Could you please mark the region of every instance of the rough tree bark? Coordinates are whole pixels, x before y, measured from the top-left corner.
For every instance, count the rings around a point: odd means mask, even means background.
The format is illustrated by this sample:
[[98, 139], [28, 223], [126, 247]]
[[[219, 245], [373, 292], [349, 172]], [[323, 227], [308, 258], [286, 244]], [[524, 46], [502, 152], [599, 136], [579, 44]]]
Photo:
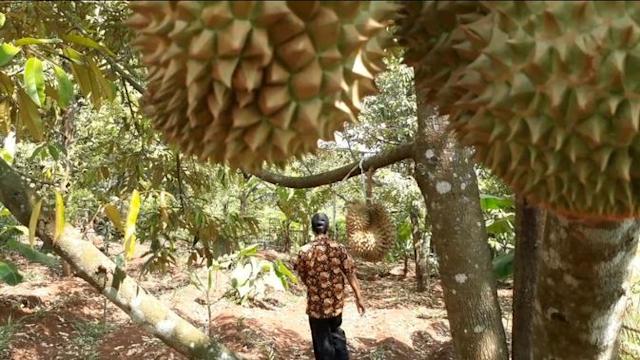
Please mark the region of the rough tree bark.
[[[69, 226], [66, 227], [64, 233], [57, 240], [53, 241], [52, 221], [44, 215], [38, 226], [37, 233], [40, 238], [53, 246], [53, 250], [71, 265], [79, 276], [85, 280], [131, 317], [135, 321], [168, 345], [191, 358], [204, 359], [239, 359], [220, 343], [214, 341], [188, 322], [180, 317], [141, 287], [121, 269], [119, 268], [90, 242], [83, 240], [79, 231]], [[14, 216], [21, 223], [28, 227], [31, 212], [31, 197], [21, 178], [7, 163], [0, 159], [0, 201]]]
[[512, 359], [517, 360], [532, 360], [532, 332], [533, 306], [535, 287], [535, 281], [538, 257], [538, 249], [544, 230], [545, 211], [534, 206], [519, 196], [516, 201], [516, 242], [514, 260], [513, 311], [512, 342]]
[[418, 130], [415, 141], [416, 179], [425, 199], [432, 229], [432, 241], [439, 258], [440, 276], [444, 290], [445, 300], [455, 350], [459, 359], [490, 360], [508, 359], [508, 351], [491, 263], [483, 217], [479, 202], [479, 192], [470, 151], [461, 147], [446, 129], [447, 123], [445, 118], [437, 115], [432, 106], [425, 102], [418, 88]]
[[589, 222], [577, 219], [568, 219], [548, 211], [543, 240], [540, 247], [533, 324], [533, 359], [588, 359], [607, 360], [613, 358], [616, 340], [621, 326], [630, 287], [631, 263], [636, 253], [640, 228], [640, 220]]

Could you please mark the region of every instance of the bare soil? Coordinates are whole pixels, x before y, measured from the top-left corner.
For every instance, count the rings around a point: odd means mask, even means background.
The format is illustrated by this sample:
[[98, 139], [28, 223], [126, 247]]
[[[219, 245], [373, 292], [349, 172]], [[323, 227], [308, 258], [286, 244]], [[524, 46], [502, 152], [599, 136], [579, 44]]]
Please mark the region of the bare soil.
[[[28, 280], [14, 287], [0, 284], [0, 327], [14, 324], [3, 349], [0, 342], [0, 359], [24, 360], [53, 359], [185, 359], [185, 357], [168, 347], [131, 321], [127, 315], [112, 304], [107, 304], [105, 320], [104, 298], [78, 277], [62, 277], [61, 271], [26, 262], [22, 257], [11, 257]], [[349, 348], [353, 359], [423, 359], [446, 360], [454, 358], [440, 283], [432, 277], [429, 290], [423, 293], [415, 293], [415, 278], [411, 269], [405, 277], [400, 266], [394, 268], [366, 263], [359, 263], [359, 272], [368, 307], [366, 315], [360, 318], [352, 301], [348, 301], [343, 314], [343, 328], [347, 335]], [[244, 358], [249, 359], [313, 359], [311, 340], [305, 309], [304, 289], [298, 287], [287, 293], [279, 292], [258, 303], [240, 306], [223, 297], [227, 277], [223, 274], [218, 277], [218, 291], [212, 295], [217, 301], [212, 307], [211, 333]], [[189, 268], [176, 268], [165, 274], [148, 275], [139, 279], [145, 287], [178, 313], [202, 329], [206, 329], [207, 315], [203, 293], [189, 283]], [[509, 313], [511, 290], [501, 288], [499, 292], [504, 313]], [[128, 264], [128, 273], [138, 277], [143, 260], [138, 259]]]

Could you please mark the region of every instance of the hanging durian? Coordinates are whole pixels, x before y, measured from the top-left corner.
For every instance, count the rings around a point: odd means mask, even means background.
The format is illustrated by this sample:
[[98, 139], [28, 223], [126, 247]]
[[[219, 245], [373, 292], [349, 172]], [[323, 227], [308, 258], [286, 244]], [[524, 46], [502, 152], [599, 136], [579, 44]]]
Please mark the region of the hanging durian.
[[143, 99], [144, 109], [169, 143], [177, 145], [182, 151], [200, 158], [243, 168], [259, 167], [264, 162], [281, 164], [291, 157], [315, 151], [318, 139], [333, 140], [333, 133], [354, 118], [360, 99], [374, 91], [373, 75], [383, 70], [383, 48], [390, 38], [385, 28], [396, 7], [387, 2], [349, 1], [322, 2], [312, 1], [138, 1], [130, 3], [134, 14], [129, 22], [138, 36], [135, 42], [149, 70], [147, 91]]
[[[463, 144], [476, 146], [476, 157], [512, 186], [515, 191], [538, 203], [564, 214], [600, 218], [621, 218], [640, 215], [640, 90], [640, 23], [640, 4], [632, 1], [610, 2], [586, 1], [486, 2], [474, 4], [428, 2], [407, 15], [401, 28], [408, 35], [421, 29], [413, 24], [420, 21], [436, 40], [411, 45], [406, 58], [422, 72], [419, 85], [433, 90], [431, 94], [443, 113], [449, 114], [452, 126]], [[446, 16], [437, 15], [440, 21], [431, 27], [424, 16], [435, 16], [430, 8], [451, 10]]]
[[351, 252], [355, 255], [369, 261], [381, 261], [395, 243], [395, 229], [386, 211], [382, 205], [375, 203], [368, 205], [365, 203], [355, 202], [348, 205], [347, 210], [346, 221], [348, 242]]

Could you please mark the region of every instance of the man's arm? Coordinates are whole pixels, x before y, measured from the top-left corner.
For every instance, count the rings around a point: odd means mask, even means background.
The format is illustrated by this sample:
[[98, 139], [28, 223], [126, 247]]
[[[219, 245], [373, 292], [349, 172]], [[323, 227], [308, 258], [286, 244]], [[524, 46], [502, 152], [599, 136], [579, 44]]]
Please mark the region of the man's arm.
[[356, 300], [356, 304], [359, 312], [361, 316], [364, 315], [365, 311], [364, 301], [363, 300], [360, 288], [359, 280], [357, 278], [355, 271], [352, 271], [347, 277], [348, 281], [354, 292]]
[[355, 294], [357, 308], [361, 316], [365, 313], [364, 299], [363, 299], [360, 287], [359, 281], [356, 275], [356, 270], [354, 262], [352, 258], [344, 248], [341, 250], [343, 251], [341, 268]]

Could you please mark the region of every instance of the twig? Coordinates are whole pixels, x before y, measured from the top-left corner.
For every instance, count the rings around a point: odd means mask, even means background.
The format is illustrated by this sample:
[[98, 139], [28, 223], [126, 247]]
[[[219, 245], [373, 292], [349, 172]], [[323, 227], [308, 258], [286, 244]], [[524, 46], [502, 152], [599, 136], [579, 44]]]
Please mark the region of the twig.
[[15, 172], [22, 177], [33, 182], [43, 184], [41, 185], [54, 186], [59, 186], [55, 183], [38, 179], [24, 173], [17, 169], [18, 168], [13, 167], [14, 172]]
[[181, 214], [185, 214], [186, 207], [184, 199], [184, 193], [182, 183], [181, 171], [182, 173], [181, 164], [181, 159], [180, 154], [178, 151], [176, 154], [176, 168], [177, 176], [176, 174], [178, 185], [178, 194], [181, 206]]
[[123, 78], [136, 90], [140, 93], [143, 94], [145, 90], [143, 86], [139, 83], [128, 73], [122, 68], [120, 64], [116, 63], [109, 55], [105, 54], [104, 57], [106, 60], [119, 75]]

